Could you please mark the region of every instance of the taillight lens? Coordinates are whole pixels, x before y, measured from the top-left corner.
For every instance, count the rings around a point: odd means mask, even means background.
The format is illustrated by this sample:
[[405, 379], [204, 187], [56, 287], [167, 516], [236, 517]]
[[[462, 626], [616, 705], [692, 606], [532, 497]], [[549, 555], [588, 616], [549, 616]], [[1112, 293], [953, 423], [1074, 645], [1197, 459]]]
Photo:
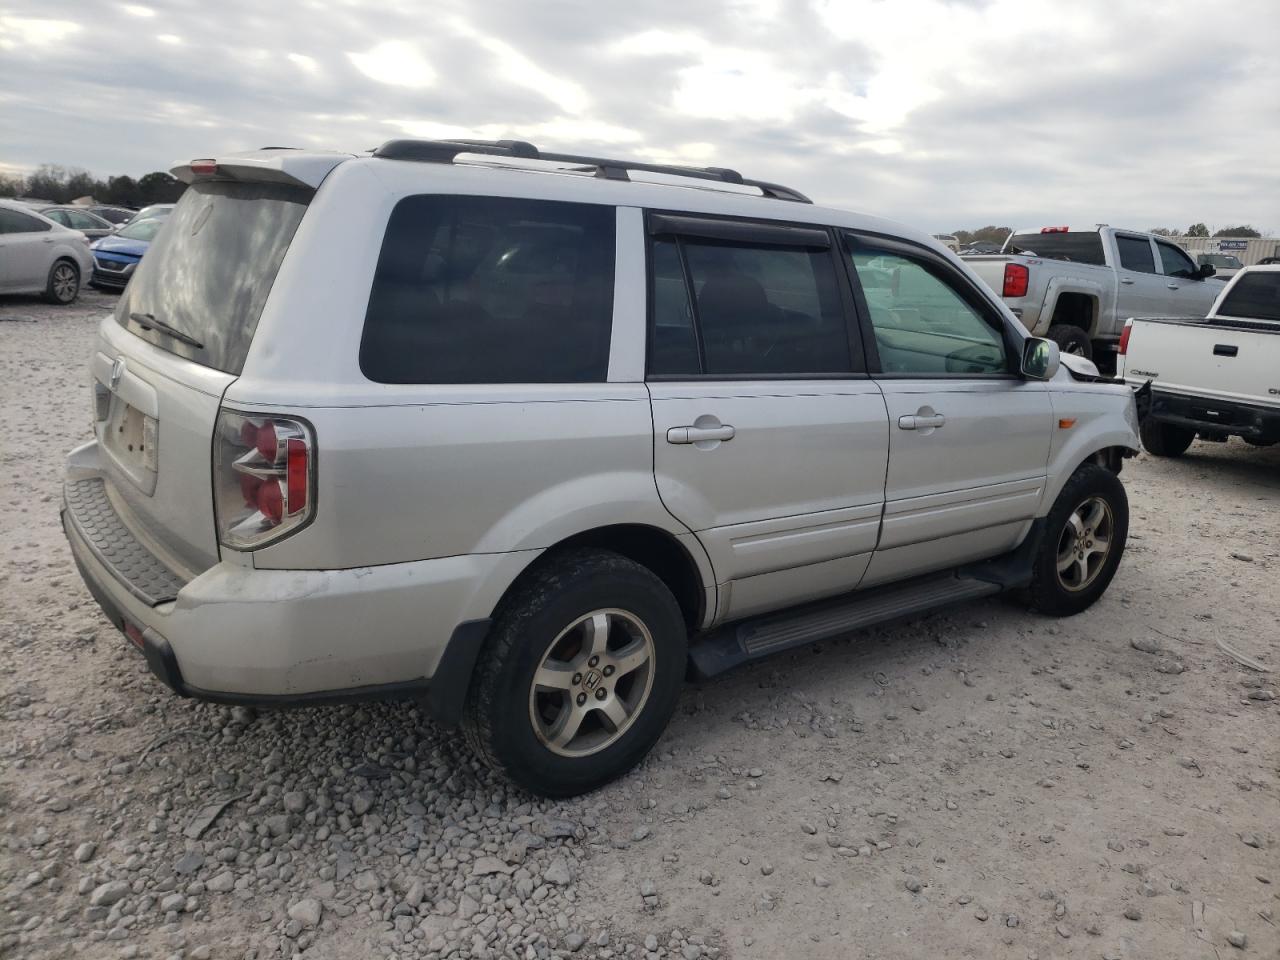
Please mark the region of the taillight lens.
[[314, 513], [314, 438], [310, 426], [301, 420], [273, 415], [250, 415], [223, 409], [218, 416], [215, 440], [214, 471], [215, 506], [221, 544], [237, 550], [250, 550], [275, 541], [305, 525]]
[[1009, 263], [1005, 265], [1002, 296], [1016, 298], [1026, 296], [1029, 288], [1029, 268], [1024, 265], [1015, 263]]
[[1118, 351], [1121, 356], [1127, 355], [1127, 349], [1129, 342], [1133, 323], [1132, 319], [1126, 321], [1120, 338]]

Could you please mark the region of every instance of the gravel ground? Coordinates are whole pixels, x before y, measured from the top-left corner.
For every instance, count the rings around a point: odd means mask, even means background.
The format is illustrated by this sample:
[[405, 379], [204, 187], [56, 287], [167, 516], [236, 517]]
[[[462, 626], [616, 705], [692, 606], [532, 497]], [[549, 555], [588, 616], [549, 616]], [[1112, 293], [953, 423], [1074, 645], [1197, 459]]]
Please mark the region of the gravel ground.
[[[62, 456], [89, 435], [84, 367], [95, 323], [114, 298], [90, 293], [71, 309], [0, 297], [0, 453], [3, 471], [0, 582], [0, 957], [450, 957], [1161, 958], [1280, 957], [1280, 590], [1280, 450], [1197, 443], [1182, 461], [1130, 460], [1124, 474], [1134, 508], [1129, 553], [1106, 598], [1085, 615], [1056, 623], [1001, 602], [983, 602], [777, 658], [688, 691], [656, 754], [631, 776], [580, 801], [549, 803], [521, 795], [476, 766], [453, 732], [437, 729], [409, 703], [265, 713], [186, 702], [168, 693], [100, 616], [73, 566], [58, 523]], [[1217, 648], [1219, 638], [1272, 669], [1244, 669]]]

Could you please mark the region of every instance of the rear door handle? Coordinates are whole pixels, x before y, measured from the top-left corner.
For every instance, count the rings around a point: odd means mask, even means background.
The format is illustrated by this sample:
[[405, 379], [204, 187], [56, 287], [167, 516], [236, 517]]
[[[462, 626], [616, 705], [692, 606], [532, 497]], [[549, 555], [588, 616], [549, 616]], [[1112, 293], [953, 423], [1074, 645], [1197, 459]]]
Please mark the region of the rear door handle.
[[1165, 285], [1167, 286], [1167, 289], [1174, 290], [1180, 289], [1178, 285], [1174, 283], [1169, 283]]
[[667, 432], [667, 442], [673, 444], [691, 444], [703, 441], [728, 441], [734, 438], [736, 432], [734, 426], [725, 425], [702, 427], [692, 426], [671, 427]]
[[932, 428], [939, 428], [945, 425], [947, 419], [941, 413], [932, 415], [906, 415], [899, 417], [898, 424], [900, 429], [907, 430], [912, 430]]
[[1119, 282], [1125, 285], [1133, 285], [1135, 281], [1130, 278], [1121, 278]]

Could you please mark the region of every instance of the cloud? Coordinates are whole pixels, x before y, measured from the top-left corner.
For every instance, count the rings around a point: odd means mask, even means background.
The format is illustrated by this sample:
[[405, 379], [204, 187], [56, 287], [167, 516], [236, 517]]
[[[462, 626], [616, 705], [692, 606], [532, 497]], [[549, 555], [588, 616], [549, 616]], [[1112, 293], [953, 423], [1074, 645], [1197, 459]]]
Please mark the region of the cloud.
[[[549, 149], [738, 168], [745, 175], [792, 185], [821, 201], [911, 222], [934, 233], [982, 223], [1107, 222], [1136, 226], [1246, 222], [1280, 231], [1280, 101], [1280, 59], [1274, 55], [1280, 22], [1273, 0], [1237, 0], [1201, 15], [1153, 17], [1145, 0], [1078, 0], [1067, 8], [1054, 0], [724, 0], [643, 0], [607, 8], [576, 0], [554, 2], [434, 0], [426, 17], [419, 0], [384, 0], [375, 9], [357, 0], [243, 0], [165, 5], [163, 18], [140, 19], [134, 5], [62, 0], [52, 20], [46, 0], [7, 0], [0, 22], [0, 161], [24, 167], [55, 161], [105, 174], [165, 168], [172, 159], [278, 143], [359, 151], [396, 136], [522, 138]], [[184, 42], [168, 48], [153, 38], [156, 28]], [[149, 55], [104, 57], [101, 51], [140, 49]]]

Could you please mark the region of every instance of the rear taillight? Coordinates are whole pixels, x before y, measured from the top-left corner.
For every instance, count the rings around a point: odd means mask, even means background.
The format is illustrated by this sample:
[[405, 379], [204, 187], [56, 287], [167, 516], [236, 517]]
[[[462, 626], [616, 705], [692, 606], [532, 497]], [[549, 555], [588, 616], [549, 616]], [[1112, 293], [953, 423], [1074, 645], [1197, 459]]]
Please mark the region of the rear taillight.
[[1015, 263], [1009, 263], [1005, 266], [1002, 297], [1018, 298], [1026, 296], [1029, 288], [1029, 268], [1024, 265]]
[[314, 513], [314, 437], [310, 425], [298, 419], [271, 415], [250, 415], [223, 409], [219, 414], [216, 428], [214, 462], [214, 491], [219, 534], [222, 545], [239, 550], [253, 549], [275, 541], [306, 524]]
[[1127, 350], [1131, 334], [1133, 322], [1131, 318], [1125, 322], [1125, 324], [1119, 342], [1118, 353], [1122, 356], [1127, 355]]

